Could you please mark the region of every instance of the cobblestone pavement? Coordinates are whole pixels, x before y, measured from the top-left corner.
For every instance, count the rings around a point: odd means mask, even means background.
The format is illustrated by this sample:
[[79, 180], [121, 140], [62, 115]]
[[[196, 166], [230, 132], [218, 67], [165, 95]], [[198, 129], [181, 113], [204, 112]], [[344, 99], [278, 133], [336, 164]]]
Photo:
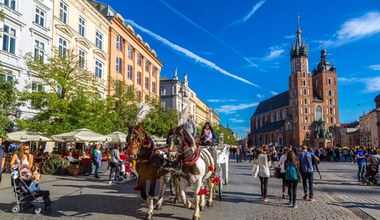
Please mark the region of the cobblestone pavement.
[[[236, 219], [240, 220], [251, 219], [365, 219], [371, 216], [375, 219], [380, 217], [377, 213], [379, 209], [379, 187], [363, 186], [353, 182], [353, 177], [356, 166], [348, 164], [321, 164], [323, 180], [316, 179], [318, 184], [315, 191], [316, 202], [302, 201], [302, 186], [298, 186], [298, 209], [293, 209], [287, 205], [287, 200], [281, 199], [281, 180], [273, 178], [269, 179], [269, 202], [264, 203], [260, 199], [260, 185], [258, 178], [253, 179], [251, 174], [252, 163], [238, 163], [231, 161], [230, 166], [230, 183], [225, 188], [223, 200], [215, 199], [214, 207], [206, 207], [206, 211], [202, 212], [202, 219], [219, 219], [228, 220]], [[0, 186], [0, 220], [17, 219], [137, 219], [143, 219], [146, 213], [146, 207], [142, 199], [133, 190], [135, 183], [131, 182], [115, 185], [109, 185], [104, 176], [103, 180], [95, 180], [90, 177], [43, 176], [42, 189], [50, 190], [53, 202], [53, 210], [37, 215], [26, 212], [15, 214], [9, 213], [15, 198], [8, 183], [11, 181], [6, 173]], [[164, 203], [163, 210], [154, 212], [154, 219], [192, 219], [192, 210], [186, 209], [181, 205], [172, 203], [172, 198], [168, 197]], [[363, 210], [367, 215], [357, 210]]]

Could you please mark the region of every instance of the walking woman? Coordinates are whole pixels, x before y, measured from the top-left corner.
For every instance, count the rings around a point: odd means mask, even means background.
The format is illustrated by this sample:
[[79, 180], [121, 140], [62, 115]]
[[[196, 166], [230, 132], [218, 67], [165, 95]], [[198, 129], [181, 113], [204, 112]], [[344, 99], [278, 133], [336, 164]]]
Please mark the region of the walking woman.
[[96, 144], [95, 147], [93, 154], [93, 162], [95, 166], [95, 169], [94, 178], [100, 178], [98, 174], [98, 171], [101, 165], [102, 157], [102, 151], [100, 149], [100, 145], [98, 144]]
[[258, 155], [258, 159], [259, 171], [258, 175], [260, 179], [261, 185], [261, 192], [263, 201], [265, 202], [269, 200], [267, 197], [267, 192], [268, 182], [270, 175], [268, 160], [269, 160], [268, 155], [268, 148], [267, 146], [263, 146], [261, 153]]
[[292, 151], [292, 147], [290, 146], [289, 146], [284, 149], [284, 152], [281, 156], [279, 161], [281, 170], [282, 186], [282, 193], [283, 193], [282, 197], [284, 200], [287, 194], [286, 191], [287, 183], [285, 179], [285, 163], [287, 159], [287, 155]]
[[293, 206], [293, 208], [298, 208], [298, 204], [296, 203], [297, 191], [297, 187], [299, 182], [301, 182], [301, 176], [298, 167], [299, 167], [299, 163], [296, 155], [293, 151], [289, 151], [287, 154], [287, 158], [285, 164], [286, 169], [285, 178], [287, 182], [288, 187], [289, 203], [290, 206]]

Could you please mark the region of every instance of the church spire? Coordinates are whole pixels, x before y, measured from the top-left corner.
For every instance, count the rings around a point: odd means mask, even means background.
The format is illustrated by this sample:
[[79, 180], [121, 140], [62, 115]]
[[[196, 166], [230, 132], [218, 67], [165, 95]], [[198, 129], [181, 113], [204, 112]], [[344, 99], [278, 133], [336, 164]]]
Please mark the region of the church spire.
[[296, 47], [301, 47], [302, 45], [302, 38], [301, 36], [302, 32], [300, 26], [300, 17], [298, 14], [298, 23], [296, 35]]
[[291, 53], [290, 52], [291, 56], [292, 59], [301, 56], [308, 56], [308, 45], [307, 47], [306, 43], [302, 42], [302, 35], [301, 37], [302, 32], [300, 26], [300, 16], [298, 16], [298, 22], [296, 34], [296, 43], [294, 47], [292, 44]]

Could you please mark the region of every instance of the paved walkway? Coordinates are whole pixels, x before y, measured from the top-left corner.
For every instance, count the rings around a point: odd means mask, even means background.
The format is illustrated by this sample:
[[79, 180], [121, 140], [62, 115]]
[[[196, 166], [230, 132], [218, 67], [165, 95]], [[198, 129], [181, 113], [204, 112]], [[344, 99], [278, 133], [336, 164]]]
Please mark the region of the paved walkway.
[[[252, 163], [238, 163], [231, 161], [230, 166], [230, 184], [225, 187], [225, 198], [221, 201], [216, 198], [214, 207], [206, 207], [206, 211], [202, 212], [202, 219], [244, 220], [249, 219], [364, 219], [380, 219], [380, 207], [379, 187], [361, 185], [354, 181], [356, 166], [351, 164], [335, 163], [324, 163], [320, 165], [324, 180], [317, 179], [315, 195], [317, 202], [302, 201], [302, 186], [298, 187], [298, 209], [291, 208], [287, 203], [288, 201], [281, 198], [281, 179], [270, 178], [268, 192], [270, 200], [266, 204], [260, 200], [259, 178], [253, 179], [251, 175]], [[29, 212], [14, 214], [9, 212], [14, 201], [12, 190], [8, 183], [11, 182], [7, 173], [3, 178], [3, 182], [0, 186], [0, 220], [18, 219], [143, 219], [146, 213], [146, 206], [143, 200], [133, 190], [136, 183], [132, 182], [116, 185], [109, 185], [105, 179], [98, 180], [88, 177], [44, 176], [41, 188], [51, 191], [53, 203], [53, 210], [49, 212], [44, 212], [40, 215], [34, 215]], [[167, 197], [164, 203], [163, 210], [154, 212], [154, 219], [164, 220], [171, 219], [191, 219], [193, 210], [186, 209], [180, 204], [172, 204], [172, 198]]]

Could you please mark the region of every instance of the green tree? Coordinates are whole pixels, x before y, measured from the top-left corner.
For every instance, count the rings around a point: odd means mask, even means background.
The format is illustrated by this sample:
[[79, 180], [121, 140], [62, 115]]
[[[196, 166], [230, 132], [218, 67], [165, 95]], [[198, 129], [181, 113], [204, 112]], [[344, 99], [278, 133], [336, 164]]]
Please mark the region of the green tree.
[[45, 62], [41, 62], [33, 58], [30, 53], [25, 58], [28, 70], [41, 82], [50, 89], [47, 91], [43, 90], [34, 91], [30, 89], [30, 84], [21, 94], [19, 99], [25, 103], [31, 102], [33, 109], [40, 111], [36, 116], [28, 120], [19, 120], [19, 126], [25, 129], [43, 132], [50, 134], [54, 134], [71, 131], [71, 130], [86, 127], [100, 133], [106, 133], [112, 130], [112, 118], [108, 117], [109, 105], [100, 96], [95, 83], [95, 78], [94, 74], [86, 70], [81, 69], [79, 63], [79, 57], [72, 51], [68, 50], [63, 54], [58, 51], [54, 51], [54, 55]]
[[13, 125], [12, 121], [8, 118], [8, 115], [11, 114], [15, 115], [16, 113], [15, 103], [16, 101], [16, 95], [15, 82], [11, 81], [7, 81], [5, 73], [6, 74], [11, 74], [6, 70], [2, 68], [1, 63], [0, 65], [0, 135], [1, 137], [5, 137], [7, 132]]
[[177, 126], [178, 122], [178, 115], [177, 111], [169, 108], [162, 108], [160, 101], [153, 101], [154, 108], [153, 110], [148, 116], [144, 123], [144, 128], [148, 134], [160, 136], [166, 136], [169, 131], [171, 127], [173, 127]]

